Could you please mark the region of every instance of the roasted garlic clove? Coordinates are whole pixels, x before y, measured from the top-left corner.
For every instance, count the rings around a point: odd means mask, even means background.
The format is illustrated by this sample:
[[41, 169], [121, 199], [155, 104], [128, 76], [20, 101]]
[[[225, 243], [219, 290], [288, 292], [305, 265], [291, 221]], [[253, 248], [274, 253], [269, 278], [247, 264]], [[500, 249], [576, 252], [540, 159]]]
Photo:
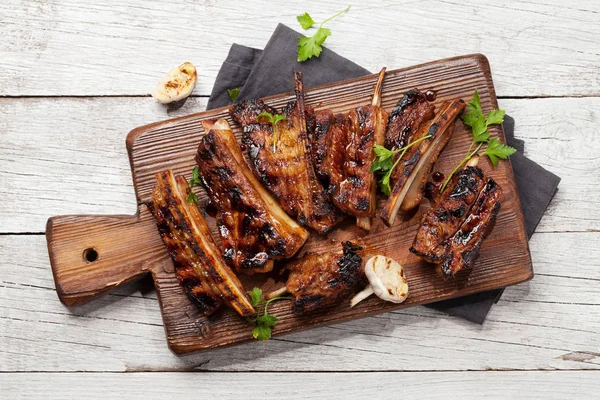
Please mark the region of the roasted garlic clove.
[[195, 67], [191, 62], [186, 62], [171, 69], [167, 74], [157, 85], [155, 90], [152, 95], [155, 99], [161, 103], [166, 104], [181, 100], [189, 96], [195, 88], [197, 80], [197, 72]]
[[350, 304], [351, 308], [374, 293], [377, 296], [383, 300], [395, 303], [402, 303], [408, 296], [408, 285], [401, 265], [392, 259], [381, 255], [377, 255], [369, 259], [365, 265], [365, 274], [369, 282], [367, 287], [352, 298]]

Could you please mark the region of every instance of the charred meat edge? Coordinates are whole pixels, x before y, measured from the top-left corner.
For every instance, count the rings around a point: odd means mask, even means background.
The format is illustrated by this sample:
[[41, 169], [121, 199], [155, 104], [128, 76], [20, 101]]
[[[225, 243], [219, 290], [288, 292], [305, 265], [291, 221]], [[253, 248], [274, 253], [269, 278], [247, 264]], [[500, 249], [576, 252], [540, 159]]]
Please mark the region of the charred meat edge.
[[405, 147], [410, 142], [412, 137], [422, 124], [434, 117], [435, 108], [433, 104], [428, 102], [425, 94], [416, 89], [412, 89], [404, 94], [404, 96], [399, 100], [389, 116], [386, 130], [385, 143], [385, 147], [391, 150]]
[[476, 201], [472, 208], [470, 213], [456, 233], [448, 240], [446, 255], [440, 266], [441, 271], [445, 277], [452, 277], [458, 272], [462, 270], [471, 268], [479, 256], [481, 245], [494, 228], [497, 215], [501, 206], [500, 199], [502, 193], [502, 189], [491, 177], [480, 192]]
[[[342, 243], [342, 252], [325, 254], [307, 253], [290, 267], [291, 271], [286, 286], [289, 293], [294, 296], [293, 311], [300, 314], [311, 311], [321, 306], [333, 303], [342, 293], [356, 285], [363, 277], [362, 261], [361, 252], [365, 249], [348, 241]], [[311, 268], [311, 263], [319, 264]], [[322, 265], [325, 259], [326, 265]]]
[[[450, 127], [453, 126], [455, 120], [465, 107], [465, 102], [460, 99], [446, 102], [426, 129], [426, 133], [432, 137], [422, 141], [412, 153], [406, 161], [400, 163], [398, 168], [403, 168], [399, 178], [395, 184], [389, 197], [385, 204], [380, 217], [387, 226], [392, 226], [395, 220], [401, 205], [405, 200], [409, 191], [414, 194], [417, 190], [410, 190], [417, 177], [421, 178], [418, 173], [423, 168], [431, 169], [431, 164], [435, 163], [440, 153], [449, 139], [453, 131]], [[418, 180], [416, 184], [424, 186], [426, 184]], [[421, 179], [426, 180], [427, 174]], [[409, 203], [414, 200], [408, 199]], [[422, 192], [420, 196], [422, 200]]]
[[442, 244], [457, 231], [467, 216], [478, 195], [485, 183], [483, 172], [473, 165], [468, 165], [452, 177], [451, 183], [441, 195], [435, 206], [431, 208], [424, 213], [418, 230], [412, 245], [410, 251], [427, 261], [432, 263], [439, 262], [445, 250]]
[[205, 314], [210, 314], [215, 311], [223, 299], [242, 316], [252, 315], [255, 311], [245, 294], [243, 286], [237, 277], [224, 261], [205, 221], [196, 205], [186, 201], [189, 190], [189, 186], [182, 176], [175, 178], [173, 171], [169, 170], [156, 174], [157, 184], [153, 191], [153, 200], [149, 207], [156, 219], [159, 231], [174, 261], [176, 274], [186, 293], [201, 308]]
[[[287, 242], [284, 255], [275, 257], [267, 261], [262, 268], [252, 268], [252, 271], [244, 271], [248, 273], [255, 272], [263, 273], [271, 271], [273, 267], [273, 259], [290, 258], [300, 249], [307, 239], [309, 235], [308, 231], [299, 225], [283, 211], [277, 202], [270, 194], [260, 183], [252, 173], [245, 161], [238, 143], [235, 138], [227, 120], [222, 118], [216, 121], [208, 120], [201, 121], [203, 128], [207, 134], [205, 138], [212, 134], [215, 141], [221, 141], [224, 146], [220, 146], [223, 150], [229, 152], [235, 161], [235, 165], [231, 168], [242, 174], [243, 179], [247, 181], [248, 185], [255, 193], [253, 197], [262, 201], [260, 205], [264, 210], [267, 217], [272, 226], [278, 227], [277, 231], [281, 233], [285, 232], [285, 238]], [[196, 157], [196, 161], [199, 165], [204, 162], [199, 151]], [[204, 145], [201, 143], [198, 150]], [[215, 204], [218, 211], [218, 204]]]

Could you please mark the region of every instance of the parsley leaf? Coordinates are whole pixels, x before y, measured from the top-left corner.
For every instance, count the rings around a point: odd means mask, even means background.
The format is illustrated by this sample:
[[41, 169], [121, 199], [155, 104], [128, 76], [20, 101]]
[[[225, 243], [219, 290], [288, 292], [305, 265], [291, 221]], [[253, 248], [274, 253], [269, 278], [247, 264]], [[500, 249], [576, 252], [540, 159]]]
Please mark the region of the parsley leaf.
[[313, 26], [316, 23], [306, 11], [303, 15], [300, 15], [296, 17], [297, 21], [298, 21], [304, 30], [308, 29]]
[[303, 62], [314, 56], [318, 58], [322, 51], [322, 47], [321, 46], [327, 37], [331, 35], [331, 31], [326, 28], [319, 28], [315, 34], [311, 37], [303, 37], [299, 38], [298, 43], [298, 57], [296, 61]]
[[393, 167], [393, 157], [397, 152], [392, 151], [387, 149], [383, 146], [379, 145], [375, 145], [373, 150], [377, 157], [371, 165], [370, 172], [381, 171], [387, 171]]
[[[327, 28], [323, 28], [323, 25], [334, 18], [346, 12], [350, 9], [350, 5], [348, 7], [320, 23], [316, 32], [313, 36], [307, 37], [300, 37], [298, 40], [298, 53], [297, 62], [303, 62], [313, 57], [319, 57], [322, 51], [322, 47], [321, 46], [330, 35], [331, 37], [331, 30]], [[296, 17], [303, 29], [308, 29], [317, 24], [307, 12], [302, 15]]]
[[239, 95], [240, 91], [240, 88], [234, 88], [232, 89], [227, 89], [227, 92], [231, 102], [235, 102], [235, 101]]
[[[372, 151], [376, 154], [376, 158], [371, 165], [370, 172], [378, 171], [383, 174], [379, 182], [379, 187], [382, 193], [388, 197], [391, 193], [391, 187], [390, 183], [392, 171], [403, 157], [408, 149], [422, 141], [431, 137], [431, 135], [427, 135], [410, 143], [405, 147], [395, 150], [390, 150], [380, 145], [375, 145]], [[394, 156], [401, 151], [400, 155], [394, 163]]]
[[198, 198], [196, 194], [193, 192], [191, 190], [186, 199], [187, 202], [189, 203], [193, 202], [196, 203], [198, 202]]
[[[505, 114], [505, 110], [491, 110], [486, 116], [483, 112], [480, 101], [480, 97], [476, 88], [472, 98], [467, 105], [468, 113], [461, 116], [462, 121], [471, 128], [473, 137], [472, 142], [465, 157], [454, 169], [447, 178], [442, 186], [441, 191], [443, 192], [453, 175], [472, 157], [479, 151], [484, 144], [487, 145], [484, 154], [488, 156], [494, 167], [498, 166], [498, 158], [505, 159], [516, 152], [516, 149], [501, 143], [498, 138], [492, 138], [488, 130], [489, 125], [497, 125], [502, 123]], [[471, 149], [478, 144], [474, 151]]]
[[271, 328], [263, 325], [257, 325], [252, 331], [252, 336], [256, 339], [261, 341], [265, 341], [271, 338], [272, 330]]
[[505, 111], [503, 110], [493, 110], [488, 113], [486, 120], [487, 120], [487, 125], [500, 124], [503, 122], [504, 114], [505, 116]]
[[501, 143], [497, 138], [492, 138], [489, 142], [484, 154], [487, 154], [495, 168], [498, 162], [498, 158], [505, 159], [516, 152], [516, 149]]
[[252, 291], [250, 292], [249, 293], [251, 298], [251, 302], [254, 307], [258, 306], [258, 305], [262, 300], [262, 291], [260, 288], [254, 287]]
[[287, 116], [280, 114], [276, 114], [274, 115], [265, 111], [258, 115], [257, 118], [259, 118], [263, 117], [268, 119], [273, 128], [273, 152], [277, 151], [276, 150], [277, 134], [277, 125], [279, 121], [287, 120]]
[[190, 203], [192, 202], [197, 203], [198, 199], [197, 195], [192, 191], [193, 187], [202, 185], [202, 182], [199, 176], [199, 167], [195, 166], [192, 171], [192, 177], [189, 182], [190, 192], [186, 200], [189, 204]]
[[[274, 315], [268, 313], [268, 306], [271, 302], [281, 300], [289, 300], [293, 298], [289, 297], [277, 297], [264, 301], [263, 298], [263, 293], [260, 288], [254, 287], [252, 291], [248, 292], [250, 294], [252, 305], [257, 308], [257, 313], [255, 318], [247, 318], [248, 322], [255, 324], [255, 326], [252, 331], [252, 335], [255, 339], [263, 341], [270, 339], [272, 334], [272, 330], [278, 322], [278, 318]], [[263, 303], [264, 311], [261, 312], [259, 305]]]

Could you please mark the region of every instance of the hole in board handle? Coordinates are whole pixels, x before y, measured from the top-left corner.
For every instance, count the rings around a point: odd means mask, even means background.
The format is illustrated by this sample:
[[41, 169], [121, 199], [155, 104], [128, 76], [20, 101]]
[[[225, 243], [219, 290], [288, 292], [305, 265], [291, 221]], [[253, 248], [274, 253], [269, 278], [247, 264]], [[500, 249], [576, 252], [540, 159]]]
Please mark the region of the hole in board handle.
[[91, 263], [97, 260], [98, 258], [98, 252], [93, 248], [88, 248], [83, 251], [83, 258], [86, 262]]

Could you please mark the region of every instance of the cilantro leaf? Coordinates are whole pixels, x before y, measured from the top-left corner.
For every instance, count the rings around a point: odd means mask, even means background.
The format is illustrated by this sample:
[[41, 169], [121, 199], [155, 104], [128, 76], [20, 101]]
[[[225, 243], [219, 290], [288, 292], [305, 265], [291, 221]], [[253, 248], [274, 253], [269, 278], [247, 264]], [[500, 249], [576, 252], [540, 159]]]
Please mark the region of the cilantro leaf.
[[491, 110], [488, 114], [486, 119], [486, 123], [489, 127], [489, 125], [501, 124], [503, 121], [504, 116], [506, 111], [502, 110]]
[[273, 152], [277, 151], [276, 150], [277, 134], [277, 126], [278, 122], [285, 120], [287, 120], [287, 116], [280, 114], [276, 114], [274, 115], [268, 112], [264, 111], [257, 116], [257, 118], [259, 118], [263, 117], [268, 119], [273, 128]]
[[252, 331], [252, 336], [256, 339], [261, 341], [265, 341], [271, 338], [272, 331], [271, 327], [266, 326], [262, 325], [257, 325]]
[[252, 291], [249, 292], [251, 298], [251, 302], [254, 307], [258, 306], [262, 299], [262, 295], [263, 293], [261, 289], [257, 287], [254, 287]]
[[498, 162], [498, 158], [503, 159], [507, 159], [508, 157], [516, 152], [516, 149], [501, 143], [498, 138], [492, 138], [489, 142], [487, 147], [484, 153], [489, 157], [494, 167], [496, 167]]
[[313, 26], [316, 23], [306, 11], [303, 15], [300, 15], [296, 17], [297, 21], [298, 21], [304, 30], [308, 29]]
[[[321, 45], [324, 43], [327, 37], [331, 36], [331, 30], [323, 27], [325, 23], [342, 14], [349, 10], [350, 6], [348, 7], [320, 23], [316, 33], [312, 36], [306, 37], [300, 37], [298, 40], [298, 53], [297, 62], [303, 62], [313, 57], [319, 57], [322, 51]], [[296, 17], [303, 29], [308, 29], [317, 24], [308, 13], [305, 12], [304, 14]]]
[[239, 95], [240, 91], [240, 88], [234, 88], [232, 89], [227, 89], [227, 92], [231, 102], [235, 102], [235, 101]]

